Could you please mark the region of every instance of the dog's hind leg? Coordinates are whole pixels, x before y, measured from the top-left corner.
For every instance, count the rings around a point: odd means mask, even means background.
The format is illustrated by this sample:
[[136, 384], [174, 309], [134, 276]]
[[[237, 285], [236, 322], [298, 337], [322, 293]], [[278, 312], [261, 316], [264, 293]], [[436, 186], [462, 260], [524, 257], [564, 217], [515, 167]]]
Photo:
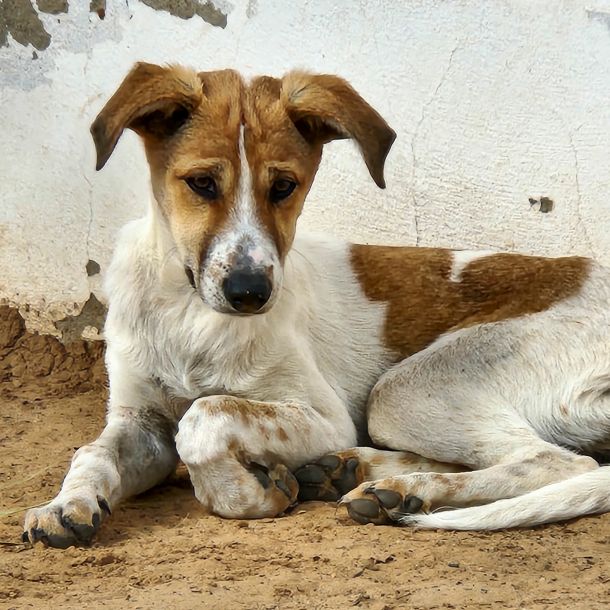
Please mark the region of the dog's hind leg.
[[[564, 520], [584, 515], [610, 511], [610, 466], [603, 466], [594, 470], [541, 488], [517, 497], [500, 500], [486, 505], [432, 513], [407, 515], [400, 520], [402, 524], [425, 528], [470, 530], [477, 529], [493, 530], [514, 527], [524, 527]], [[597, 375], [592, 378], [585, 389], [568, 409], [578, 413], [575, 432], [579, 436], [587, 436], [582, 440], [589, 442], [595, 437], [592, 448], [607, 457], [610, 446], [610, 435], [599, 436], [599, 432], [607, 429], [610, 418], [610, 398], [607, 375]], [[582, 434], [594, 421], [595, 425], [594, 434]]]
[[294, 474], [299, 484], [299, 501], [317, 500], [322, 501], [336, 501], [363, 482], [392, 476], [418, 472], [460, 472], [466, 469], [458, 465], [437, 462], [406, 451], [381, 450], [369, 447], [357, 447], [325, 455], [314, 462], [305, 465], [296, 470]]
[[562, 353], [555, 357], [543, 328], [535, 327], [535, 336], [522, 320], [465, 329], [448, 336], [404, 361], [384, 376], [372, 392], [368, 412], [369, 433], [374, 442], [399, 450], [410, 450], [432, 459], [467, 465], [474, 471], [458, 473], [413, 473], [363, 483], [343, 498], [349, 512], [357, 521], [380, 523], [399, 521], [407, 514], [449, 507], [469, 507], [523, 495], [538, 489], [597, 469], [598, 462], [547, 441], [553, 428], [562, 425], [553, 415], [553, 406], [578, 377], [578, 361], [564, 362]]
[[591, 458], [575, 454], [569, 451], [543, 442], [532, 437], [532, 442], [526, 458], [518, 452], [508, 455], [505, 463], [470, 472], [454, 473], [440, 473], [430, 472], [401, 475], [365, 482], [344, 496], [342, 500], [352, 518], [361, 523], [371, 522], [378, 523], [400, 522], [405, 516], [422, 511], [427, 513], [437, 509], [482, 505], [504, 498], [512, 498], [556, 482], [561, 481], [598, 468], [598, 464]]

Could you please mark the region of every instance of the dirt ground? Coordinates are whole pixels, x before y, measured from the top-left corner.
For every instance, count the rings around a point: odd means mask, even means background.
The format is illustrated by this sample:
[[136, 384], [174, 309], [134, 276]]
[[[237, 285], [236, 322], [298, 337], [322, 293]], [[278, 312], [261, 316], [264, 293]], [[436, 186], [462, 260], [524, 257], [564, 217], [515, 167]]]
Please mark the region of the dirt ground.
[[[92, 548], [56, 550], [20, 543], [23, 508], [51, 499], [56, 492], [74, 449], [96, 437], [103, 425], [105, 393], [98, 352], [80, 344], [68, 350], [25, 333], [21, 327], [8, 340], [21, 349], [0, 351], [0, 405], [0, 608], [106, 608], [317, 609], [370, 608], [375, 610], [453, 608], [581, 608], [590, 610], [610, 607], [610, 514], [532, 530], [495, 533], [468, 533], [416, 531], [386, 526], [360, 526], [350, 521], [341, 509], [319, 503], [301, 504], [285, 517], [255, 521], [229, 521], [205, 514], [195, 499], [186, 472], [180, 468], [174, 478], [162, 486], [119, 507], [104, 524]], [[42, 354], [55, 353], [54, 361], [41, 372], [24, 366]], [[70, 366], [76, 375], [66, 374]]]

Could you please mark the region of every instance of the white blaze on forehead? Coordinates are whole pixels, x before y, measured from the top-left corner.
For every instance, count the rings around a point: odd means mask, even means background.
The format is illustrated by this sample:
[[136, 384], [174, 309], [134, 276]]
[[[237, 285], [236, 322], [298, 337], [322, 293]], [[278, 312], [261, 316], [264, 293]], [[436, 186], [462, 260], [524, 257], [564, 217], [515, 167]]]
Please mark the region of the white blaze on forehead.
[[239, 151], [240, 167], [239, 186], [238, 184], [236, 205], [235, 209], [238, 222], [257, 224], [254, 206], [254, 196], [251, 170], [246, 156], [244, 136], [245, 136], [245, 127], [242, 123], [240, 127], [238, 147]]
[[494, 251], [478, 251], [465, 250], [461, 251], [452, 251], [453, 256], [452, 267], [449, 280], [453, 282], [460, 282], [461, 280], [462, 273], [467, 266], [472, 262], [481, 258], [484, 258], [496, 254]]
[[243, 253], [251, 259], [255, 265], [270, 266], [276, 263], [277, 255], [275, 245], [261, 223], [258, 217], [253, 187], [252, 172], [245, 152], [245, 125], [240, 126], [238, 146], [240, 162], [240, 173], [232, 225], [224, 239], [229, 249], [233, 251], [235, 247], [246, 248]]

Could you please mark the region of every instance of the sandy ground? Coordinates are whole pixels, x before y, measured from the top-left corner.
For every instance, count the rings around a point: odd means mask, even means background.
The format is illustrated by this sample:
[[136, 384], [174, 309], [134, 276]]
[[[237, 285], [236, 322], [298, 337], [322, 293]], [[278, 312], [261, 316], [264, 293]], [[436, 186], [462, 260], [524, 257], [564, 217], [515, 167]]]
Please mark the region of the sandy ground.
[[17, 509], [52, 498], [75, 448], [95, 437], [102, 427], [105, 395], [103, 387], [79, 393], [73, 389], [63, 395], [41, 379], [21, 384], [16, 381], [0, 383], [0, 608], [161, 608], [336, 609], [356, 607], [388, 610], [398, 608], [608, 608], [610, 604], [610, 514], [534, 530], [487, 534], [415, 531], [385, 526], [357, 526], [332, 505], [305, 503], [285, 517], [258, 521], [229, 521], [205, 514], [195, 499], [184, 469], [166, 484], [119, 507], [102, 528], [97, 541], [90, 548], [61, 551], [19, 543], [23, 511]]

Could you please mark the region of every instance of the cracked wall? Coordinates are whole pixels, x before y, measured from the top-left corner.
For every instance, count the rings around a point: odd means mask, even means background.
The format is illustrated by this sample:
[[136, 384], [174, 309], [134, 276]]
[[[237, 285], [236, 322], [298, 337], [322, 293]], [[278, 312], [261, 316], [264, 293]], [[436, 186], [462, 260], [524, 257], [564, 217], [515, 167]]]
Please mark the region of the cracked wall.
[[0, 142], [0, 303], [19, 308], [30, 329], [48, 332], [69, 341], [79, 336], [98, 337], [104, 314], [103, 279], [117, 232], [124, 223], [145, 213], [149, 191], [146, 165], [138, 138], [127, 132], [103, 172], [94, 172], [94, 150], [88, 131], [91, 121], [134, 61], [183, 62], [202, 70], [233, 66], [249, 75], [264, 73], [278, 75], [293, 67], [343, 74], [389, 121], [399, 134], [387, 163], [387, 189], [379, 192], [369, 179], [355, 148], [345, 141], [329, 144], [301, 224], [365, 242], [381, 242], [522, 251], [555, 255], [574, 253], [592, 255], [610, 264], [608, 177], [610, 98], [610, 4], [605, 0], [556, 4], [555, 0], [451, 3], [440, 1], [397, 3], [258, 0], [3, 0], [0, 4], [0, 120], [4, 132]]

